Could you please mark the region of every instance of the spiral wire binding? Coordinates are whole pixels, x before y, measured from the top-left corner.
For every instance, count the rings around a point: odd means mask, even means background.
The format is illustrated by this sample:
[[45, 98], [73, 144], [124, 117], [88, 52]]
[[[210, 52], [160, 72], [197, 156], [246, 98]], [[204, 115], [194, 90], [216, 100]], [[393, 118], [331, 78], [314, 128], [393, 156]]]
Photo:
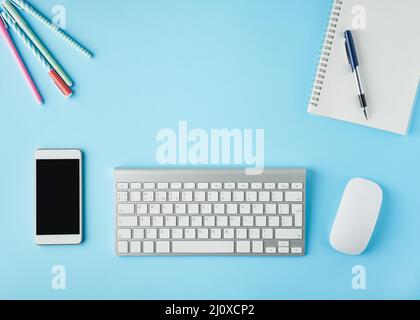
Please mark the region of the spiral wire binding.
[[330, 18], [328, 24], [326, 31], [325, 39], [322, 47], [321, 47], [319, 63], [315, 76], [313, 89], [310, 101], [310, 105], [316, 108], [318, 107], [323, 86], [326, 74], [334, 40], [336, 36], [336, 30], [338, 26], [339, 18], [343, 3], [344, 0], [335, 0], [331, 10]]

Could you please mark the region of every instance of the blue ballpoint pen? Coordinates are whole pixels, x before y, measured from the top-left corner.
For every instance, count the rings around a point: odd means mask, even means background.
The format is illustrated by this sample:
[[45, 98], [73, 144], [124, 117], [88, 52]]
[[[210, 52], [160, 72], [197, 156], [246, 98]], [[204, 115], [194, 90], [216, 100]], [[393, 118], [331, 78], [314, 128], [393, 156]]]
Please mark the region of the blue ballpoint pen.
[[347, 56], [354, 76], [357, 87], [358, 95], [362, 110], [367, 120], [368, 120], [367, 105], [366, 97], [364, 91], [361, 79], [359, 68], [359, 63], [353, 38], [352, 33], [350, 30], [344, 32], [345, 44]]

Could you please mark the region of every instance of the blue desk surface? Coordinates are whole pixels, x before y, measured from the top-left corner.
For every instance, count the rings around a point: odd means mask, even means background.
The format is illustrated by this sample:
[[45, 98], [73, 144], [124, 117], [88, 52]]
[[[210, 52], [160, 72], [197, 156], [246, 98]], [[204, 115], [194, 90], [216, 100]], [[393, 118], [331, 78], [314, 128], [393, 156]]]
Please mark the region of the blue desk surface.
[[[214, 299], [349, 298], [420, 298], [420, 198], [419, 194], [420, 132], [419, 107], [415, 113], [410, 136], [404, 137], [310, 115], [305, 112], [331, 0], [201, 1], [185, 0], [125, 1], [117, 6], [98, 0], [82, 1], [64, 0], [68, 30], [97, 54], [94, 60], [85, 59], [32, 19], [32, 24], [75, 80], [76, 95], [69, 102], [63, 99], [46, 74], [19, 42], [19, 47], [47, 102], [43, 107], [36, 106], [3, 41], [0, 42], [0, 62], [2, 70], [0, 79], [1, 107], [0, 125], [1, 167], [0, 190], [0, 298]], [[282, 167], [295, 166], [309, 168], [307, 256], [300, 258], [237, 258], [233, 257], [153, 258], [116, 258], [114, 251], [114, 219], [113, 168], [119, 166], [158, 166], [155, 156], [158, 145], [154, 135], [162, 128], [177, 128], [180, 120], [186, 120], [191, 128], [265, 129], [265, 165]], [[33, 158], [36, 148], [73, 147], [81, 148], [85, 155], [85, 240], [82, 245], [69, 247], [37, 247], [33, 240]], [[378, 225], [368, 250], [362, 256], [350, 257], [335, 252], [328, 243], [328, 236], [345, 184], [356, 175], [375, 180], [384, 187], [384, 205]], [[52, 290], [51, 267], [60, 264], [66, 268], [67, 288], [63, 291]], [[353, 265], [363, 265], [366, 270], [367, 290], [354, 290], [351, 286]], [[43, 12], [50, 13], [56, 0], [33, 1]]]

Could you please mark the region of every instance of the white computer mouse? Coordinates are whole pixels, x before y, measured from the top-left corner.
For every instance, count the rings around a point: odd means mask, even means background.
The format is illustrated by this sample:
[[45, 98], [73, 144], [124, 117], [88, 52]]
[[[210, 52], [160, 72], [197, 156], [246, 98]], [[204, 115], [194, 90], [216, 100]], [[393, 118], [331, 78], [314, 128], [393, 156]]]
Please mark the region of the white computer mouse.
[[330, 244], [338, 251], [350, 255], [358, 255], [364, 252], [368, 245], [376, 225], [382, 205], [383, 195], [381, 187], [372, 181], [360, 178], [354, 178], [346, 186], [330, 236]]

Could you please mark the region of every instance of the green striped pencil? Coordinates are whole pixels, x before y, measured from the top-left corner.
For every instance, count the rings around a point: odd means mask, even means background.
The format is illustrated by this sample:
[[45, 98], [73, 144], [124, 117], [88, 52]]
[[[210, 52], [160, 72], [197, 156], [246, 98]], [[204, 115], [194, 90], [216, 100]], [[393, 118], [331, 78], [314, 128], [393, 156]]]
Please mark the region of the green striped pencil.
[[64, 70], [38, 37], [29, 26], [22, 16], [19, 13], [16, 9], [14, 5], [10, 3], [10, 1], [6, 0], [2, 2], [2, 5], [5, 10], [16, 22], [23, 31], [42, 54], [45, 58], [57, 72], [60, 76], [66, 83], [68, 86], [72, 86], [73, 82]]
[[91, 52], [74, 39], [48, 19], [41, 13], [30, 4], [23, 0], [11, 0], [17, 7], [33, 16], [34, 17], [45, 25], [56, 34], [86, 57], [93, 58], [93, 53]]

